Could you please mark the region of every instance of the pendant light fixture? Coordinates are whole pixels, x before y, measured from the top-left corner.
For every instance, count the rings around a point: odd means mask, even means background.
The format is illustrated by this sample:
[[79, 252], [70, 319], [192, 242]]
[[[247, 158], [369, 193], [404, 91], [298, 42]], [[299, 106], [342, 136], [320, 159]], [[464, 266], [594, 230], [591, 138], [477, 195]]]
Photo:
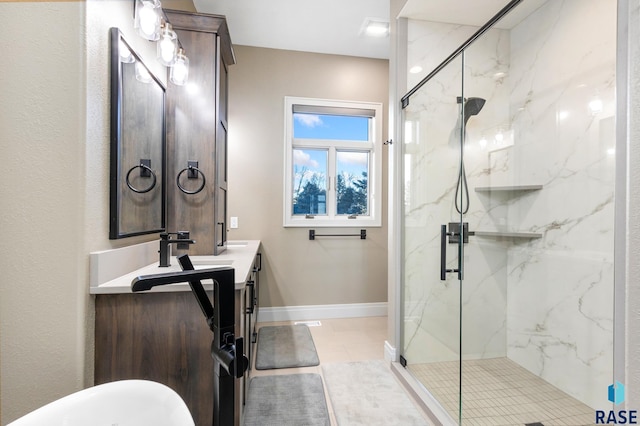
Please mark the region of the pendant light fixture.
[[134, 25], [139, 35], [148, 40], [152, 41], [156, 41], [160, 38], [161, 16], [162, 12], [160, 0], [135, 0], [135, 21]]
[[186, 84], [188, 79], [189, 67], [189, 60], [185, 53], [184, 49], [180, 47], [178, 50], [174, 64], [170, 67], [170, 80], [173, 84], [181, 86]]
[[[181, 45], [176, 32], [173, 29], [162, 9], [161, 0], [134, 0], [134, 14], [135, 18], [134, 27], [140, 36], [150, 41], [157, 41], [156, 52], [158, 62], [163, 65], [170, 68], [169, 79], [173, 84], [182, 86], [187, 83], [189, 71], [189, 61]], [[147, 80], [148, 70], [136, 69], [136, 77], [141, 81]], [[128, 61], [128, 58], [121, 58], [123, 62]]]
[[175, 62], [177, 54], [178, 48], [177, 34], [172, 29], [170, 22], [164, 22], [161, 28], [159, 41], [157, 43], [157, 59], [163, 66], [172, 66]]

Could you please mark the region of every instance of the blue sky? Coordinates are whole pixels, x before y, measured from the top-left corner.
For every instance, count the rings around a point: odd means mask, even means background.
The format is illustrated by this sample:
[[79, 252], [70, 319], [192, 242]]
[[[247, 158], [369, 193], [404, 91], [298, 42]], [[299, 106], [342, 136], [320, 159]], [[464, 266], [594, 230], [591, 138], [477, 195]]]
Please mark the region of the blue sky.
[[[369, 118], [363, 117], [295, 113], [294, 118], [294, 138], [310, 139], [368, 141]], [[303, 170], [306, 172], [305, 179], [310, 179], [314, 174], [321, 175], [324, 180], [327, 170], [327, 151], [311, 149], [294, 149], [294, 156], [293, 160], [296, 174]], [[360, 179], [363, 171], [368, 171], [368, 154], [364, 152], [339, 151], [337, 161], [337, 173], [350, 174]]]
[[324, 139], [333, 140], [343, 140], [368, 141], [368, 136], [369, 118], [365, 117], [330, 115], [306, 114], [294, 113], [294, 138]]

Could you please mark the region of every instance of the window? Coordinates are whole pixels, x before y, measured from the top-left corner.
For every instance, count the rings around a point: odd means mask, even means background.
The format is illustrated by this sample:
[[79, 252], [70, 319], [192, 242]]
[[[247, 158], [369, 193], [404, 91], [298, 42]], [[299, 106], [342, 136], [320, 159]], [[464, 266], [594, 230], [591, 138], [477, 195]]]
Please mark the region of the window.
[[342, 227], [381, 226], [381, 162], [382, 104], [376, 103], [322, 100], [318, 99], [285, 97], [285, 189], [284, 226]]

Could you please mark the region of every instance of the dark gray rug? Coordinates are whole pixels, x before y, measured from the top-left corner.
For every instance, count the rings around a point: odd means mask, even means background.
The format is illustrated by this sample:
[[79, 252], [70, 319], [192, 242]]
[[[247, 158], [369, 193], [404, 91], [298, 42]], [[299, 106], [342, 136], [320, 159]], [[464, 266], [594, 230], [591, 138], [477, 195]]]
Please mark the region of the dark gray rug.
[[306, 325], [287, 325], [285, 326], [269, 326], [261, 327], [258, 332], [256, 363], [255, 367], [259, 370], [285, 368], [315, 366], [319, 365], [319, 360], [311, 334]]
[[244, 426], [330, 426], [330, 421], [321, 376], [317, 374], [293, 374], [289, 375], [275, 375], [254, 377], [250, 382], [244, 417]]

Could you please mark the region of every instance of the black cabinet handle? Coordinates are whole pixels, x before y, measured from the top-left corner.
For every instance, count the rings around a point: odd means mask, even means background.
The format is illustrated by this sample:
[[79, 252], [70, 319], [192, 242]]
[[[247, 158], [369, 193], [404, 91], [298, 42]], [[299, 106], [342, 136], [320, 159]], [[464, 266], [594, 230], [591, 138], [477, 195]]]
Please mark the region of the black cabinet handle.
[[441, 225], [441, 248], [440, 271], [440, 279], [444, 281], [446, 278], [446, 238], [447, 236], [446, 225]]
[[261, 271], [262, 267], [262, 258], [261, 253], [257, 253], [258, 262], [258, 266], [256, 267], [254, 264], [254, 272], [258, 272]]
[[246, 286], [250, 288], [250, 300], [249, 307], [246, 308], [245, 313], [248, 314], [253, 314], [254, 310], [255, 302], [255, 282], [253, 281], [247, 281]]
[[223, 222], [218, 222], [217, 224], [221, 226], [221, 239], [220, 243], [216, 244], [220, 247], [224, 246], [225, 238], [225, 223]]

